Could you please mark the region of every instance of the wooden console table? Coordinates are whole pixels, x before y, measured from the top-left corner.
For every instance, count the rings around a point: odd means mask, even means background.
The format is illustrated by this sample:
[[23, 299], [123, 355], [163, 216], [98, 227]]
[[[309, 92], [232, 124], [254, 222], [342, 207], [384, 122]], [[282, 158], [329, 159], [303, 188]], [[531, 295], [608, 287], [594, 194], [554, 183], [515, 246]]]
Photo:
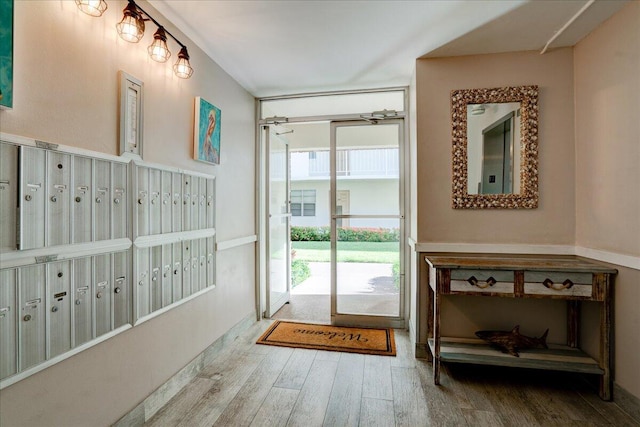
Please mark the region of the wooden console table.
[[[610, 352], [612, 315], [611, 310], [612, 278], [618, 271], [576, 256], [534, 256], [499, 254], [439, 254], [426, 256], [425, 260], [429, 266], [428, 317], [427, 329], [429, 346], [429, 359], [433, 361], [434, 384], [439, 384], [440, 361], [530, 368], [595, 374], [600, 376], [599, 396], [604, 400], [610, 400], [612, 386]], [[549, 345], [549, 349], [521, 350], [519, 358], [495, 350], [480, 340], [441, 337], [440, 310], [443, 295], [463, 295], [493, 297], [558, 299], [567, 300], [567, 345]], [[599, 346], [599, 360], [595, 360], [579, 349], [580, 307], [581, 301], [596, 301], [600, 307]]]

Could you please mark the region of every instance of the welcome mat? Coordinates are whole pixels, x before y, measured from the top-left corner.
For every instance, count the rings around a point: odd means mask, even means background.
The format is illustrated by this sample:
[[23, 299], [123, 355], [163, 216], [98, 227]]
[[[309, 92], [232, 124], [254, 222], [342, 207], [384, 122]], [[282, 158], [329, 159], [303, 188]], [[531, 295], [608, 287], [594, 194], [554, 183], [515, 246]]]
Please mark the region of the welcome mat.
[[396, 355], [394, 335], [393, 328], [367, 328], [345, 327], [280, 321], [276, 321], [258, 340], [258, 344], [333, 351], [392, 356]]

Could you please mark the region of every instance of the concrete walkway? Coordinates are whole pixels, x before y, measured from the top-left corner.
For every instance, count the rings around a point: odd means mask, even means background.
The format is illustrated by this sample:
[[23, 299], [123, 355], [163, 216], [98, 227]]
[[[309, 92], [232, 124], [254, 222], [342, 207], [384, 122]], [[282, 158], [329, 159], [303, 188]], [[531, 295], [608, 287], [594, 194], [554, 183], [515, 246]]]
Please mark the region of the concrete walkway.
[[[338, 283], [338, 295], [368, 295], [398, 294], [398, 289], [393, 285], [392, 264], [374, 263], [337, 263]], [[291, 290], [291, 295], [330, 295], [331, 277], [330, 263], [326, 262], [309, 262], [312, 276]]]

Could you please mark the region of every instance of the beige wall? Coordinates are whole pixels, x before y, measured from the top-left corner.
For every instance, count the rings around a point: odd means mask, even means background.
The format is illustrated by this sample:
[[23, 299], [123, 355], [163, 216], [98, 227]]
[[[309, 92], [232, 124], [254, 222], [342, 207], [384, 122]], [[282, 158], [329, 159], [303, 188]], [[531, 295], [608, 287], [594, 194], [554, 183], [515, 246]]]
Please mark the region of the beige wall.
[[[574, 237], [574, 154], [572, 49], [566, 48], [541, 55], [537, 52], [525, 52], [417, 60], [417, 102], [418, 126], [417, 130], [418, 196], [418, 241], [423, 242], [434, 242], [556, 244], [572, 244]], [[539, 85], [539, 190], [540, 198], [538, 210], [455, 210], [451, 208], [451, 136], [450, 91], [456, 89], [488, 88], [534, 84]]]
[[[638, 114], [640, 110], [640, 2], [632, 2], [575, 46], [574, 55], [576, 114], [575, 120], [576, 136], [576, 245], [581, 247], [640, 257], [640, 122]], [[615, 283], [615, 379], [619, 385], [640, 398], [640, 280], [640, 271], [613, 265], [620, 270]]]
[[[118, 38], [115, 27], [127, 2], [110, 1], [108, 11], [99, 19], [80, 13], [72, 1], [17, 1], [15, 7], [15, 29], [14, 110], [0, 112], [1, 131], [66, 145], [117, 155], [118, 70], [122, 70], [144, 81], [144, 158], [149, 161], [212, 174], [217, 177], [217, 218], [218, 242], [255, 234], [254, 184], [255, 138], [254, 98], [147, 3], [138, 2], [188, 46], [195, 73], [190, 80], [174, 77], [171, 66], [177, 57], [176, 43], [168, 41], [173, 54], [168, 64], [157, 64], [145, 53], [155, 29], [149, 22], [143, 41], [131, 45]], [[0, 425], [110, 425], [130, 410], [235, 324], [255, 312], [254, 246], [249, 245], [218, 252], [216, 289], [164, 314], [0, 391]], [[192, 160], [194, 96], [201, 96], [222, 109], [221, 166], [212, 166]], [[231, 208], [225, 200], [234, 200]]]

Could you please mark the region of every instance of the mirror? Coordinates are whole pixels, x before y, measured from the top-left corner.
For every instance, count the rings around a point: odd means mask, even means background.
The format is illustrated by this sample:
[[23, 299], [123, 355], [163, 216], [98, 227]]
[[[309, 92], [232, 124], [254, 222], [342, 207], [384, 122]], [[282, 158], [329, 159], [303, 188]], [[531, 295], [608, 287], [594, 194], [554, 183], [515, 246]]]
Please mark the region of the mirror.
[[536, 208], [538, 201], [537, 148], [538, 108], [537, 104], [538, 92], [537, 85], [487, 89], [455, 90], [451, 93], [453, 153], [453, 164], [452, 207], [462, 209], [505, 208]]

